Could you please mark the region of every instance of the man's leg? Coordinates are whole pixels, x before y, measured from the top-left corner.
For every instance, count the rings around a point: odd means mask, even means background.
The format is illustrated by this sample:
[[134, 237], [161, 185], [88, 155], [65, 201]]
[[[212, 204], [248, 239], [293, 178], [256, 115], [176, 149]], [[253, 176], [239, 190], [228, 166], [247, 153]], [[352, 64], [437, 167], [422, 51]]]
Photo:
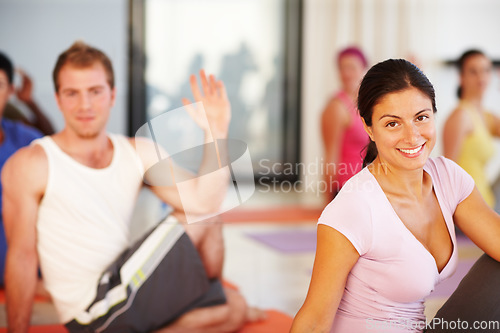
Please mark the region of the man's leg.
[[197, 249], [207, 272], [207, 276], [210, 278], [221, 278], [222, 274], [224, 259], [224, 243], [222, 231], [222, 222], [216, 218], [199, 223], [188, 225], [184, 225], [186, 232]]
[[[190, 325], [194, 325], [193, 332], [197, 332], [197, 328], [202, 330], [199, 332], [210, 332], [207, 327], [215, 325], [214, 332], [233, 332], [233, 327], [240, 328], [244, 323], [256, 321], [265, 319], [267, 316], [265, 312], [255, 307], [248, 307], [244, 297], [237, 291], [226, 288], [224, 290], [227, 300], [227, 304], [214, 307], [200, 308], [187, 313], [178, 320], [181, 320], [175, 324], [180, 326], [167, 327], [173, 330], [164, 332], [176, 332], [177, 327], [181, 327], [180, 331], [185, 330]], [[217, 216], [209, 220], [199, 223], [184, 225], [186, 232], [197, 249], [199, 253], [209, 278], [222, 279], [222, 274], [224, 259], [224, 243], [222, 230], [223, 224]], [[219, 318], [224, 318], [221, 322], [217, 322]], [[227, 315], [225, 318], [223, 314]]]
[[200, 308], [192, 310], [183, 315], [167, 327], [154, 332], [157, 333], [212, 333], [225, 333], [234, 332], [241, 328], [248, 320], [248, 309], [245, 301], [241, 294], [234, 290], [228, 289], [224, 289], [227, 302], [226, 304]]
[[[119, 333], [155, 330], [173, 322], [193, 309], [226, 305], [226, 299], [220, 281], [208, 279], [204, 266], [197, 250], [182, 226], [169, 219], [161, 223], [119, 256], [108, 268], [100, 280], [96, 298], [89, 307], [66, 325], [71, 332], [97, 331]], [[126, 295], [121, 295], [122, 291], [126, 291]]]

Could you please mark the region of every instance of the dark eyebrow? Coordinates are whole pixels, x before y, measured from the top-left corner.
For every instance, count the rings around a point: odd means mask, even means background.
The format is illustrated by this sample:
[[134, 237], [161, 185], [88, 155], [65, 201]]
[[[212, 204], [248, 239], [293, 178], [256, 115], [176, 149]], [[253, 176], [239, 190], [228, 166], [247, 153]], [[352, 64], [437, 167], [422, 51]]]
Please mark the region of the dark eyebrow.
[[[386, 114], [382, 115], [379, 119], [379, 121], [384, 118], [387, 117], [399, 119], [401, 119], [401, 117], [394, 115], [389, 114]], [[415, 114], [415, 117], [421, 114], [422, 113], [427, 112], [432, 110], [428, 108], [427, 108], [425, 109], [424, 109], [420, 111]]]

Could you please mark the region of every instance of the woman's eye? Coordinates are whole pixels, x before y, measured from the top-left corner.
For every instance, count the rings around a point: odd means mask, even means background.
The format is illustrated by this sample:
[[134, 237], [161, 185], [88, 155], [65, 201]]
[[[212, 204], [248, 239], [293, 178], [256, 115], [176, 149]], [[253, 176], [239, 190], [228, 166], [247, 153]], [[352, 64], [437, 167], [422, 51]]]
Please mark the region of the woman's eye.
[[386, 124], [386, 127], [388, 127], [392, 128], [396, 126], [397, 124], [397, 122], [390, 122]]
[[422, 121], [428, 118], [429, 117], [425, 115], [421, 115], [417, 117], [418, 122], [419, 121]]

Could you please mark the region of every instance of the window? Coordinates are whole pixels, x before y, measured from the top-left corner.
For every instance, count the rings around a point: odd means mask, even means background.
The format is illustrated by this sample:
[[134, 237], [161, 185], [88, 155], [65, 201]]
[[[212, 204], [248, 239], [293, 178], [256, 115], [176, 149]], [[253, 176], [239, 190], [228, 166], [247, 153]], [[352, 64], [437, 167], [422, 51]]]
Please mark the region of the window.
[[[232, 115], [229, 137], [241, 140], [248, 144], [256, 177], [268, 172], [271, 166], [277, 165], [272, 170], [279, 174], [280, 167], [286, 162], [295, 163], [299, 157], [299, 119], [300, 1], [267, 0], [144, 0], [141, 7], [132, 4], [132, 27], [136, 27], [132, 37], [132, 73], [142, 73], [133, 66], [144, 66], [143, 76], [142, 101], [146, 111], [144, 115], [137, 115], [137, 101], [131, 103], [132, 110], [131, 128], [137, 128], [146, 120], [182, 106], [181, 97], [192, 99], [188, 78], [190, 74], [196, 74], [202, 68], [224, 81], [232, 108]], [[137, 84], [138, 74], [132, 74], [132, 86]], [[137, 25], [141, 25], [140, 20], [144, 20], [141, 27], [145, 33], [137, 32]], [[131, 93], [137, 97], [141, 87]]]

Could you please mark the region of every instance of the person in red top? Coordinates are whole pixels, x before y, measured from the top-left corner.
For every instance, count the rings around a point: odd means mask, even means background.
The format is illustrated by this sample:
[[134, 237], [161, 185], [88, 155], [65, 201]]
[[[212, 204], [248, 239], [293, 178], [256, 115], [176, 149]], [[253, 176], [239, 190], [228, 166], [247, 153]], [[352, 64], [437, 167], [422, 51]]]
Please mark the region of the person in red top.
[[356, 47], [349, 47], [340, 51], [337, 57], [337, 62], [342, 88], [328, 102], [321, 116], [321, 124], [322, 138], [325, 151], [325, 179], [327, 186], [327, 202], [332, 199], [348, 179], [361, 170], [363, 157], [362, 151], [368, 143], [368, 137], [365, 132], [357, 110], [356, 103], [359, 86], [367, 67], [367, 61], [362, 51]]

